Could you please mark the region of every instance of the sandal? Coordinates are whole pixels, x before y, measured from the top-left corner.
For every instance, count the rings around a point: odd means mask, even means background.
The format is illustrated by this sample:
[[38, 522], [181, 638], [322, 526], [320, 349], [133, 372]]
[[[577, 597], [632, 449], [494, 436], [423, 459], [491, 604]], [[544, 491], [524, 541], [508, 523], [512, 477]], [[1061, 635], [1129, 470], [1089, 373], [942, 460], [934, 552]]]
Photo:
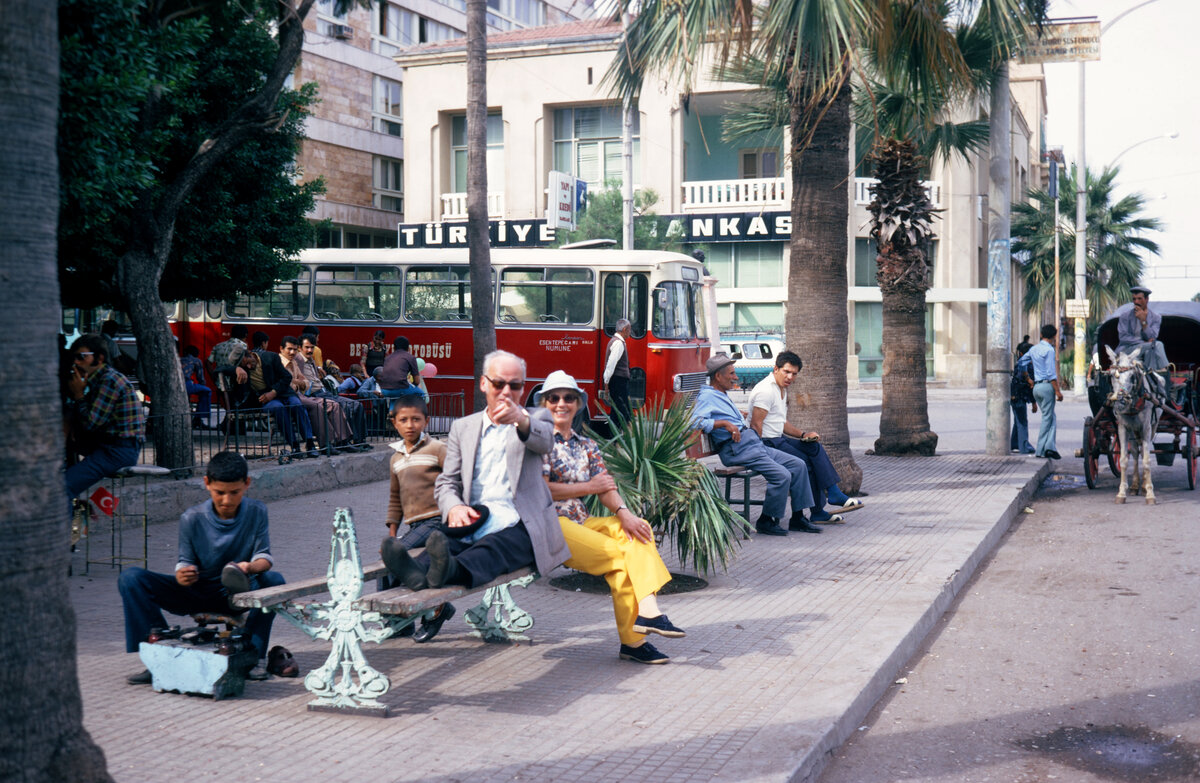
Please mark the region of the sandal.
[[857, 498], [847, 498], [847, 500], [841, 507], [831, 510], [835, 513], [845, 513], [863, 508], [864, 504], [862, 500]]
[[269, 650], [267, 661], [267, 671], [275, 676], [293, 678], [299, 675], [299, 666], [290, 652], [286, 648], [277, 645]]

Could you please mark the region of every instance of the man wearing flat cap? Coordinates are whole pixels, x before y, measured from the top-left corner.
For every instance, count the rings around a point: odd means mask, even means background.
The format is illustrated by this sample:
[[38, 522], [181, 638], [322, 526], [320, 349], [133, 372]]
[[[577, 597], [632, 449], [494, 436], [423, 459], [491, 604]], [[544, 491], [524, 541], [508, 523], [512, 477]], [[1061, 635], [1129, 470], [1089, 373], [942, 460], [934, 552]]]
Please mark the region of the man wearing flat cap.
[[1143, 286], [1131, 287], [1133, 308], [1118, 317], [1118, 353], [1129, 354], [1140, 348], [1139, 359], [1146, 370], [1159, 371], [1167, 369], [1168, 363], [1164, 347], [1158, 339], [1162, 321], [1161, 316], [1149, 308], [1148, 301], [1151, 291]]
[[[821, 533], [821, 528], [814, 526], [804, 517], [803, 509], [813, 506], [813, 498], [806, 464], [802, 459], [764, 444], [758, 434], [746, 424], [743, 416], [727, 393], [738, 384], [733, 360], [722, 353], [713, 356], [705, 363], [710, 385], [702, 388], [698, 394], [693, 415], [693, 425], [709, 435], [711, 444], [723, 464], [743, 466], [758, 471], [767, 482], [762, 514], [755, 525], [758, 534], [779, 536], [786, 535], [787, 531]], [[790, 497], [792, 512], [787, 530], [780, 525]]]

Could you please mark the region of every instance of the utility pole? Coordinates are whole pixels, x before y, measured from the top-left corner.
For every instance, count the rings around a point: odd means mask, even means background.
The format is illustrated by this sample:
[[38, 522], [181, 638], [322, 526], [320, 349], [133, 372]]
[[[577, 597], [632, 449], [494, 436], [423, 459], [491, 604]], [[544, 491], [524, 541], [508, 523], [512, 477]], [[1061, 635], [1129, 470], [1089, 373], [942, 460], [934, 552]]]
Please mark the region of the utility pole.
[[995, 456], [1008, 456], [1010, 443], [1011, 409], [1009, 394], [1009, 379], [1011, 372], [1011, 159], [1011, 121], [1009, 67], [1007, 62], [1000, 66], [992, 81], [990, 100], [990, 150], [989, 171], [987, 344], [984, 364], [986, 380], [986, 453]]
[[[622, 145], [623, 173], [622, 200], [623, 204], [622, 215], [622, 247], [625, 251], [634, 249], [633, 212], [634, 197], [633, 184], [633, 151], [632, 134], [633, 118], [632, 97], [627, 94], [623, 100]], [[623, 30], [628, 28], [630, 16], [627, 3], [622, 14]]]

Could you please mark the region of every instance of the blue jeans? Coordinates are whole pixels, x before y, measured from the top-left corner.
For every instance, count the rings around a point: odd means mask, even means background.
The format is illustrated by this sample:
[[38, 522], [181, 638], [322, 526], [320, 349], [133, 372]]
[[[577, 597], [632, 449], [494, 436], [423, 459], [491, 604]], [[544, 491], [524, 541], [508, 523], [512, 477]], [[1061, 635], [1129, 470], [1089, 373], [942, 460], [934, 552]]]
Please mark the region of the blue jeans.
[[[137, 567], [124, 570], [117, 581], [124, 608], [126, 648], [127, 653], [137, 652], [140, 642], [144, 641], [152, 627], [168, 627], [162, 611], [183, 615], [204, 612], [228, 614], [230, 610], [226, 589], [216, 580], [203, 580], [187, 587], [179, 584], [173, 574], [161, 574]], [[247, 616], [245, 627], [258, 652], [259, 659], [266, 657], [274, 613], [253, 609]], [[281, 574], [271, 571], [249, 576], [251, 589], [279, 586], [286, 582]]]
[[123, 439], [123, 443], [115, 445], [103, 444], [87, 455], [85, 459], [67, 468], [65, 475], [68, 497], [73, 499], [94, 483], [103, 478], [114, 475], [120, 468], [138, 464], [140, 453], [140, 447], [134, 439]]
[[193, 383], [190, 381], [185, 381], [186, 391], [189, 396], [193, 394], [197, 395], [197, 403], [195, 413], [197, 417], [201, 418], [207, 423], [210, 411], [210, 403], [212, 391], [209, 387]]
[[1023, 454], [1033, 453], [1034, 449], [1028, 440], [1028, 409], [1025, 403], [1010, 402], [1013, 415], [1013, 425], [1010, 440], [1010, 451], [1019, 451]]
[[818, 441], [806, 442], [786, 436], [775, 438], [763, 438], [765, 445], [802, 459], [808, 467], [812, 494], [814, 499], [813, 508], [819, 509], [827, 505], [827, 488], [838, 485], [839, 477], [826, 452]]
[[768, 485], [763, 504], [763, 514], [778, 520], [785, 517], [789, 496], [793, 515], [814, 505], [807, 465], [800, 458], [765, 445], [755, 432], [747, 428], [741, 431], [739, 442], [726, 441], [719, 449], [718, 454], [723, 464], [748, 467], [762, 474]]
[[[292, 417], [295, 416], [300, 428], [301, 435], [306, 441], [312, 439], [313, 434], [309, 417], [298, 396], [290, 395], [286, 397], [273, 399], [262, 405], [262, 409], [274, 411], [278, 427], [283, 434], [286, 441], [294, 446], [298, 443], [292, 424]], [[287, 410], [291, 408], [291, 416]]]
[[1051, 383], [1046, 380], [1035, 384], [1033, 391], [1034, 398], [1041, 410], [1041, 420], [1039, 434], [1035, 454], [1039, 457], [1044, 457], [1047, 451], [1056, 451], [1056, 437], [1055, 396], [1054, 389]]

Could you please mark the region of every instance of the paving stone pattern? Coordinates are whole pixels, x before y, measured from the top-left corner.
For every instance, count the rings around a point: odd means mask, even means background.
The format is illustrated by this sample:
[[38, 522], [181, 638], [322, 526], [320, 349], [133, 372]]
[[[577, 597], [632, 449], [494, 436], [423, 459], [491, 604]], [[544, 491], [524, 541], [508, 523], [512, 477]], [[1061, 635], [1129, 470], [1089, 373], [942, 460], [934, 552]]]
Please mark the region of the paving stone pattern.
[[[618, 781], [804, 781], [819, 772], [827, 753], [855, 729], [1049, 468], [1045, 461], [953, 452], [931, 459], [860, 458], [869, 480], [867, 506], [823, 533], [746, 540], [727, 573], [712, 574], [707, 590], [662, 598], [662, 607], [687, 635], [686, 639], [650, 639], [673, 659], [666, 667], [620, 661], [610, 602], [605, 596], [559, 590], [543, 579], [513, 595], [535, 618], [532, 646], [488, 645], [470, 637], [459, 613], [430, 645], [399, 638], [365, 648], [370, 663], [392, 679], [390, 719], [307, 712], [302, 678], [247, 683], [244, 697], [219, 702], [126, 685], [125, 676], [142, 668], [137, 656], [123, 654], [123, 623], [114, 569], [96, 567], [69, 580], [79, 621], [78, 644], [86, 727], [107, 755], [110, 771], [117, 781], [168, 781], [210, 778], [245, 781]], [[269, 503], [273, 549], [280, 572], [294, 579], [325, 573], [334, 508], [353, 507], [364, 561], [374, 561], [383, 529], [387, 484], [379, 482]], [[329, 649], [278, 618], [271, 641], [289, 647], [305, 673], [321, 664]], [[176, 524], [152, 525], [150, 568], [170, 572], [176, 552]], [[681, 570], [670, 551], [663, 553], [673, 570]]]

